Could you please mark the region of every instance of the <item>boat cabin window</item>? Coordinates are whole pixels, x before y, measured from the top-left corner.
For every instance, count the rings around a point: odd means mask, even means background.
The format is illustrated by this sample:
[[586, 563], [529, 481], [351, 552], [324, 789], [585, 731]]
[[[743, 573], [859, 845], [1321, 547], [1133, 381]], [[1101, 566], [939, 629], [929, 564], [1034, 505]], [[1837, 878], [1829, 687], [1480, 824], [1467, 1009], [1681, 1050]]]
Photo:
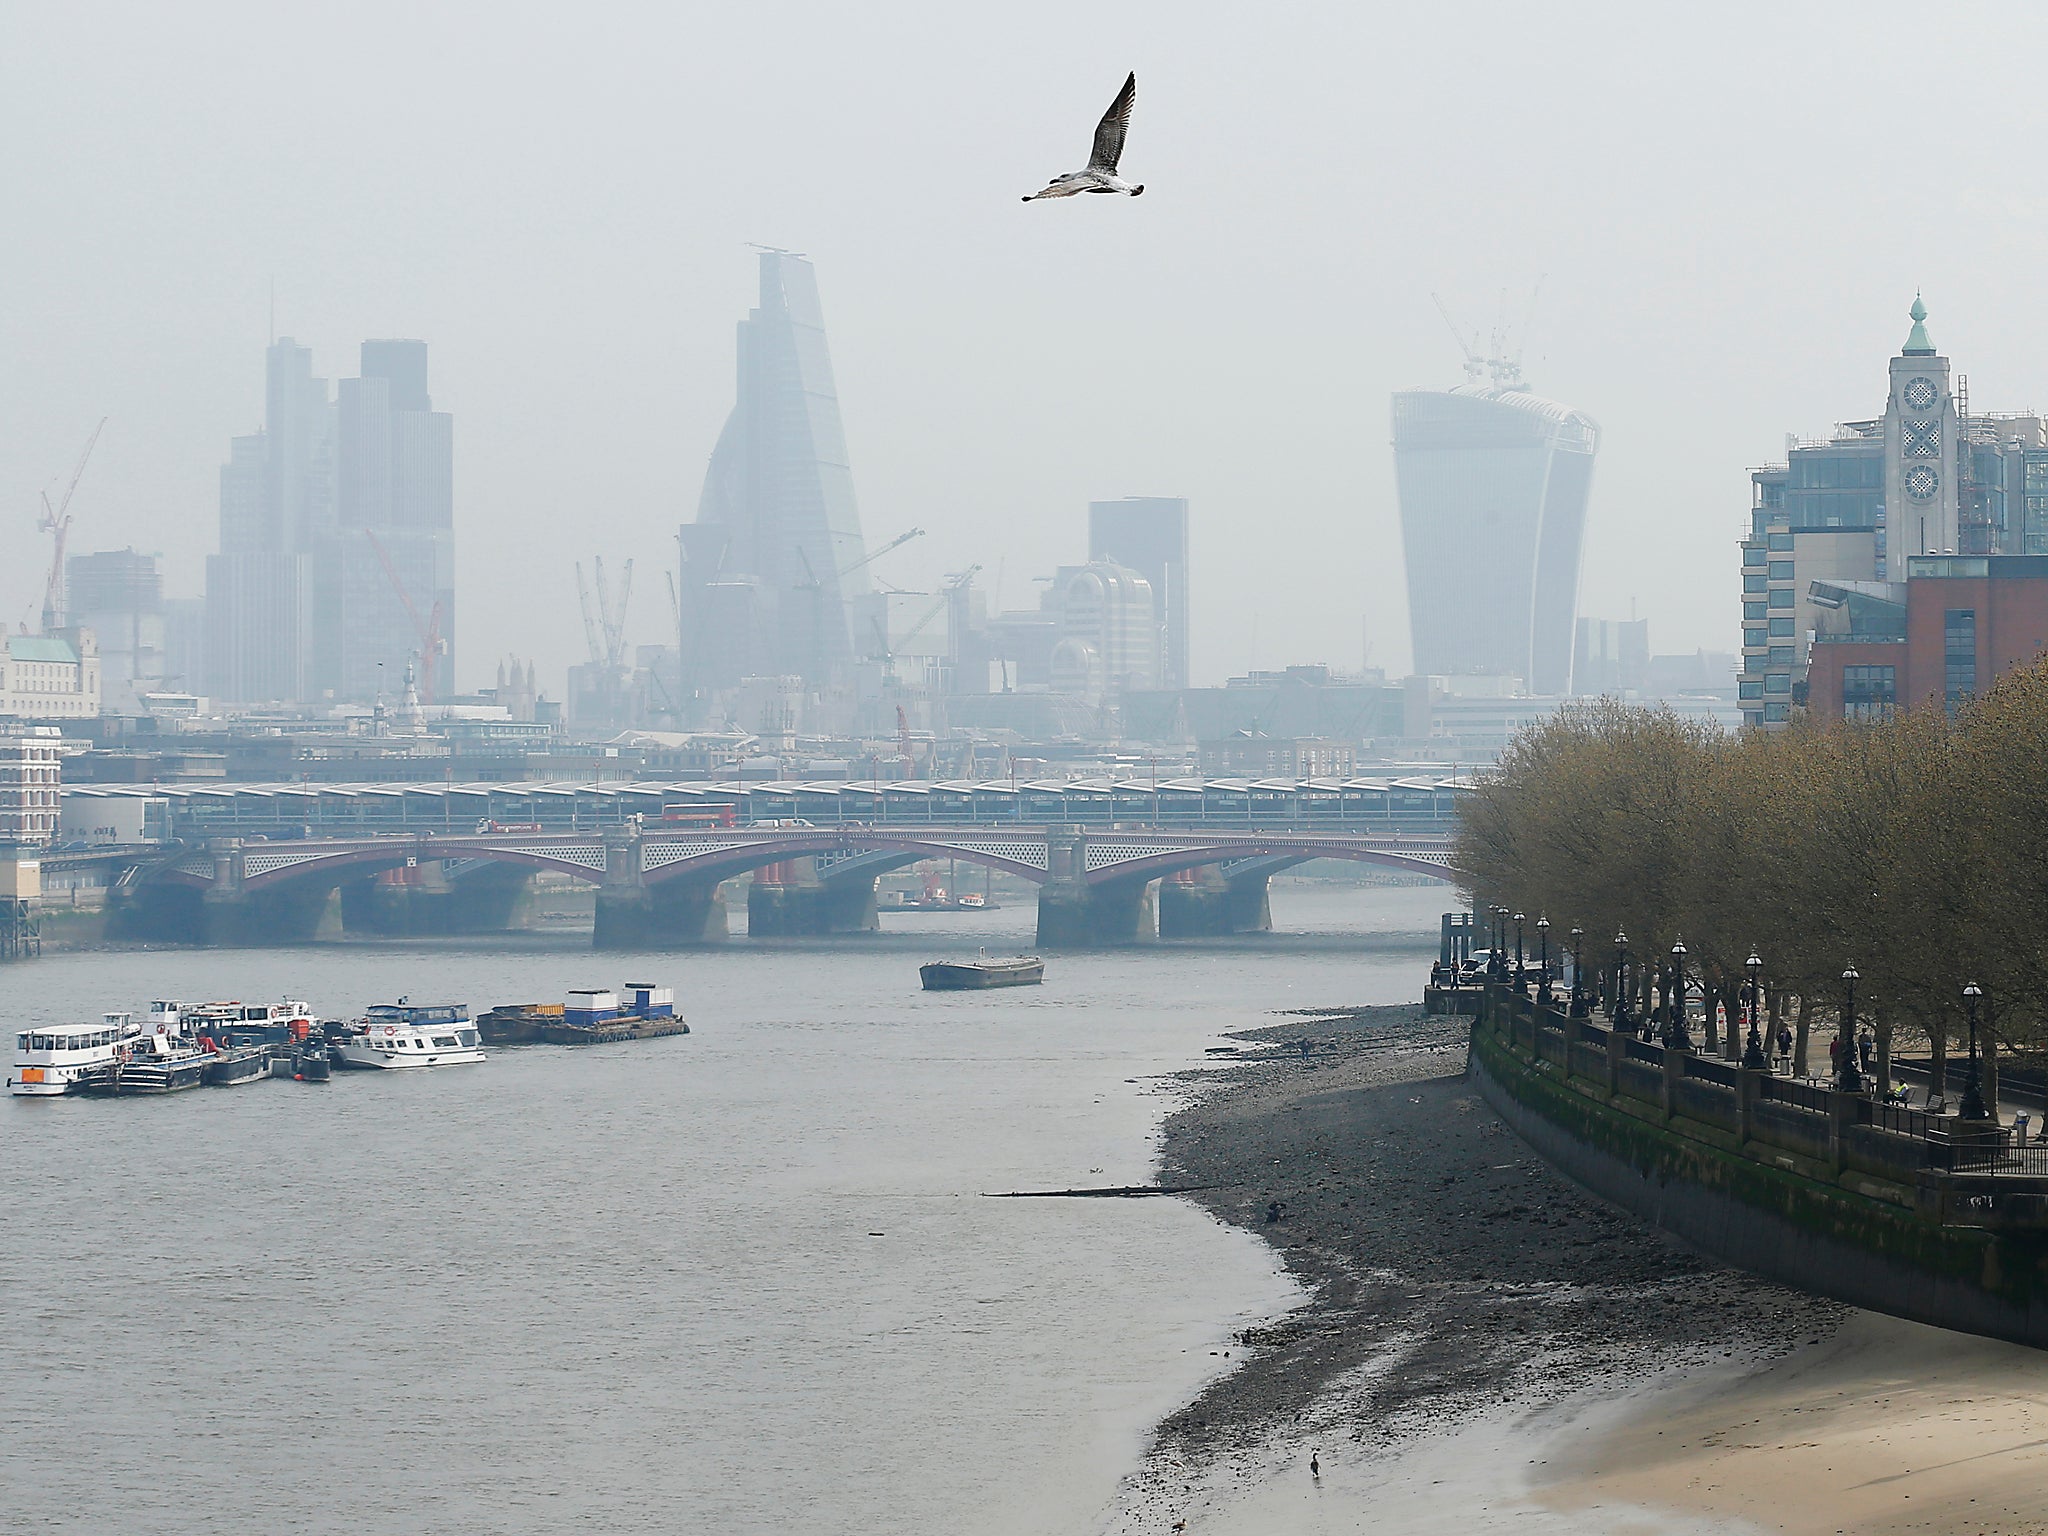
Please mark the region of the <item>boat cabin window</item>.
[[30, 1037], [25, 1033], [18, 1036], [17, 1047], [18, 1050], [25, 1051], [31, 1047], [29, 1043]]
[[477, 1043], [477, 1033], [472, 1030], [458, 1031], [458, 1039], [461, 1046], [469, 1048], [475, 1047]]
[[458, 1043], [454, 1036], [437, 1036], [433, 1038], [433, 1045], [440, 1048], [455, 1048]]

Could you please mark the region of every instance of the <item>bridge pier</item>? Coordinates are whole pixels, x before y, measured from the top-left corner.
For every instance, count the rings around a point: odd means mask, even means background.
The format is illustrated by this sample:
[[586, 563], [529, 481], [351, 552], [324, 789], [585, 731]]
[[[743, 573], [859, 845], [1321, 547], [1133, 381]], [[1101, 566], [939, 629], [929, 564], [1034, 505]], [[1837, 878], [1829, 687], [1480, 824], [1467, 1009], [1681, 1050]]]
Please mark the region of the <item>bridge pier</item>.
[[1086, 835], [1076, 826], [1056, 826], [1047, 828], [1047, 880], [1039, 887], [1036, 943], [1045, 948], [1092, 948], [1125, 946], [1148, 941], [1158, 936], [1157, 917], [1152, 895], [1153, 880], [1146, 876], [1092, 883], [1087, 878]]
[[334, 887], [324, 884], [291, 884], [250, 893], [244, 885], [244, 848], [239, 839], [216, 839], [208, 845], [214, 865], [210, 883], [204, 887], [151, 884], [122, 888], [110, 896], [108, 937], [126, 941], [244, 947], [306, 943], [333, 931]]
[[492, 863], [448, 878], [445, 861], [433, 861], [414, 868], [392, 870], [342, 884], [340, 891], [341, 921], [346, 932], [384, 936], [441, 936], [501, 932], [523, 926], [531, 895], [532, 870], [517, 865]]
[[748, 893], [748, 937], [790, 937], [871, 932], [880, 929], [874, 876], [850, 877], [837, 882], [821, 881], [813, 858], [802, 858], [771, 864], [755, 871]]
[[643, 840], [637, 832], [619, 830], [604, 834], [606, 873], [596, 897], [592, 947], [597, 950], [666, 950], [724, 942], [728, 935], [726, 913], [716, 877], [700, 881], [677, 875], [650, 886], [643, 874]]
[[1158, 902], [1158, 930], [1162, 939], [1214, 937], [1272, 930], [1268, 873], [1254, 872], [1228, 879], [1216, 865], [1185, 872], [1185, 877], [1162, 880]]

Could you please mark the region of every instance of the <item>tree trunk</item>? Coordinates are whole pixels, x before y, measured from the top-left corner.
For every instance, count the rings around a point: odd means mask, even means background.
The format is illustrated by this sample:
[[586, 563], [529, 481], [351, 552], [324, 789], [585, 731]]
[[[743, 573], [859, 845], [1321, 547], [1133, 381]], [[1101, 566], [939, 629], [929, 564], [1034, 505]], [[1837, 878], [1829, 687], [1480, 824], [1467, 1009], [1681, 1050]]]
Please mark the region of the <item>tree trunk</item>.
[[1877, 1080], [1876, 1095], [1881, 1098], [1889, 1093], [1892, 1085], [1890, 1068], [1893, 1033], [1893, 1015], [1889, 1005], [1881, 1005], [1875, 1009], [1876, 1071]]
[[1766, 1001], [1766, 1024], [1770, 1036], [1766, 1043], [1766, 1052], [1774, 1056], [1779, 1053], [1778, 1036], [1783, 1024], [1784, 996], [1781, 991], [1767, 987], [1763, 991]]
[[1728, 1022], [1728, 1031], [1724, 1046], [1724, 1058], [1731, 1062], [1738, 1062], [1744, 1053], [1747, 1038], [1746, 1031], [1747, 1016], [1743, 1011], [1743, 999], [1747, 982], [1730, 980], [1723, 983], [1722, 996]]
[[1929, 1086], [1928, 1092], [1930, 1099], [1945, 1097], [1947, 1092], [1947, 1053], [1946, 1008], [1935, 1007], [1925, 1020], [1930, 1050]]
[[1796, 1013], [1793, 1071], [1795, 1076], [1803, 1077], [1808, 1075], [1811, 1014], [1811, 1000], [1803, 994], [1798, 997]]
[[[1718, 988], [1703, 976], [1703, 1020], [1704, 1035], [1703, 1050], [1706, 1055], [1712, 1056], [1721, 1054], [1721, 1039], [1715, 1016], [1715, 1006], [1718, 999]], [[1681, 1007], [1683, 1004], [1683, 994], [1681, 990]]]

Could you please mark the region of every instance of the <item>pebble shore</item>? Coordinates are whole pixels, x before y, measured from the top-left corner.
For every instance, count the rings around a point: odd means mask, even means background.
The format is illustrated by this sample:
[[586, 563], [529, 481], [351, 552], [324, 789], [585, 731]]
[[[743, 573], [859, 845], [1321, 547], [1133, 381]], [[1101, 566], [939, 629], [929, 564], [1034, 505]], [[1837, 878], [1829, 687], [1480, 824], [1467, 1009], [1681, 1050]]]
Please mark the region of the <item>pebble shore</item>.
[[1242, 1333], [1236, 1367], [1159, 1427], [1154, 1455], [1185, 1467], [1296, 1432], [1382, 1446], [1473, 1412], [1552, 1404], [1598, 1385], [1606, 1392], [1695, 1364], [1771, 1359], [1826, 1336], [1848, 1310], [1716, 1264], [1552, 1173], [1485, 1104], [1464, 1076], [1467, 1021], [1404, 1005], [1307, 1014], [1237, 1034], [1239, 1056], [1184, 1077], [1191, 1101], [1164, 1125], [1160, 1183], [1203, 1188], [1188, 1197], [1272, 1243], [1309, 1300], [1282, 1320]]

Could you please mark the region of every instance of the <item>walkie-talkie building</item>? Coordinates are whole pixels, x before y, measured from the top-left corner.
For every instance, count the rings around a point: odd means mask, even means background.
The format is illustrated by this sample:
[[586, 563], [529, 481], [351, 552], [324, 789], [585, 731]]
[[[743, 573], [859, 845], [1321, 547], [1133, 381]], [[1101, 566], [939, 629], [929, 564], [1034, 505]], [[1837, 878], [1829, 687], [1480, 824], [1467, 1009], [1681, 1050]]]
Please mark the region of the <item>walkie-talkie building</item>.
[[1392, 396], [1392, 426], [1410, 608], [1414, 673], [1514, 675], [1536, 693], [1564, 693], [1570, 689], [1583, 528], [1600, 429], [1588, 416], [1508, 383], [1473, 384], [1442, 391], [1403, 391]]

